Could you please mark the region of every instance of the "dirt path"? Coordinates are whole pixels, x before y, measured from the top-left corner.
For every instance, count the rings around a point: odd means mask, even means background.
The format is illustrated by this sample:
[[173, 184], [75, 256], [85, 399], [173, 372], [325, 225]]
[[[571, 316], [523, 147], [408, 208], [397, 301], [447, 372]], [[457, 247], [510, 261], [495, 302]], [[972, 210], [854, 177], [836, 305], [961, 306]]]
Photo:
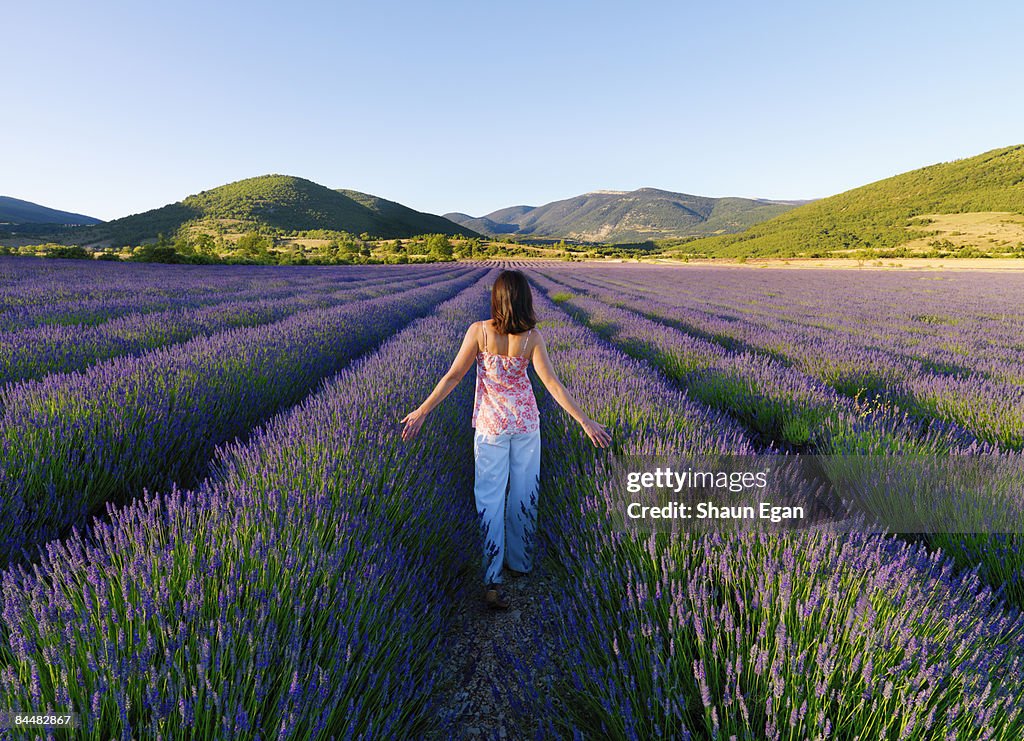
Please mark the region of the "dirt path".
[[539, 565], [531, 575], [517, 578], [504, 576], [504, 590], [512, 606], [506, 611], [492, 610], [484, 604], [482, 586], [470, 588], [463, 599], [447, 640], [444, 673], [440, 680], [443, 695], [438, 698], [444, 735], [435, 737], [456, 740], [481, 741], [485, 739], [534, 739], [537, 733], [536, 720], [541, 712], [536, 699], [528, 696], [530, 688], [535, 687], [542, 677], [525, 675], [534, 673], [538, 668], [537, 657], [545, 652], [538, 642], [547, 642], [543, 611], [544, 603], [557, 587], [556, 580]]

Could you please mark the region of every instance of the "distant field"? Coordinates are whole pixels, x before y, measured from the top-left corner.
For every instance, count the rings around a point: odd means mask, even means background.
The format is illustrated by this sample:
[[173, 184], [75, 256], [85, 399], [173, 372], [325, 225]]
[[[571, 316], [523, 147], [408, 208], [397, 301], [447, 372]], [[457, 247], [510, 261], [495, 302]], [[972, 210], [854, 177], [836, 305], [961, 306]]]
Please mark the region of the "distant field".
[[[612, 430], [613, 449], [597, 451], [534, 377], [543, 437], [537, 574], [520, 581], [536, 609], [509, 613], [471, 644], [494, 650], [509, 672], [485, 688], [516, 716], [511, 725], [541, 738], [934, 738], [1018, 740], [1024, 736], [1024, 544], [1019, 528], [988, 533], [994, 513], [1024, 523], [1024, 273], [945, 270], [818, 270], [534, 261], [514, 262], [532, 282], [539, 325], [556, 372], [589, 413]], [[480, 712], [439, 679], [476, 660], [456, 653], [466, 605], [478, 603], [481, 544], [473, 498], [473, 372], [432, 415], [418, 438], [402, 444], [399, 420], [421, 402], [448, 368], [469, 323], [489, 316], [491, 286], [504, 262], [318, 267], [158, 265], [0, 258], [0, 712], [41, 708], [79, 714], [81, 738], [464, 738], [470, 733], [449, 719]], [[681, 528], [651, 536], [624, 529], [613, 474], [622, 461], [677, 455], [708, 462], [754, 456], [780, 466], [797, 455], [819, 457], [826, 481], [856, 475], [858, 458], [887, 461], [886, 475], [864, 480], [879, 506], [950, 504], [943, 532], [880, 534], [871, 529], [701, 534]], [[922, 458], [942, 468], [997, 461], [993, 478], [922, 485], [905, 463]], [[1022, 223], [988, 216], [936, 222], [943, 229], [1009, 240]], [[505, 628], [529, 640], [502, 641]]]
[[[943, 271], [958, 272], [962, 271], [1011, 273], [1024, 272], [1024, 258], [1005, 257], [1001, 258], [911, 257], [889, 258], [830, 258], [751, 258], [740, 261], [725, 259], [691, 259], [683, 260], [667, 258], [650, 260], [644, 264], [701, 267], [743, 268], [818, 269], [846, 271], [851, 270], [906, 270]], [[622, 261], [608, 261], [609, 265], [616, 262], [627, 264]], [[591, 264], [600, 264], [591, 260]]]
[[938, 231], [937, 235], [915, 239], [904, 244], [909, 250], [924, 250], [931, 249], [935, 242], [947, 242], [955, 249], [966, 247], [973, 247], [985, 252], [1003, 252], [1015, 249], [1024, 250], [1024, 215], [1007, 212], [975, 212], [954, 214], [924, 214], [916, 220], [921, 226], [908, 227], [913, 230], [924, 228], [930, 231]]

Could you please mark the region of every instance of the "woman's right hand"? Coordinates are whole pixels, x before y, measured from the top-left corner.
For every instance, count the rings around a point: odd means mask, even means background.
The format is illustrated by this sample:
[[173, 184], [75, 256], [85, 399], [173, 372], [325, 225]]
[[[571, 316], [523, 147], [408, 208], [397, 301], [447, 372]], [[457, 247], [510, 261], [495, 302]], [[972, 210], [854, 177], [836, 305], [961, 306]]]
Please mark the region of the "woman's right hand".
[[587, 435], [596, 447], [604, 448], [611, 444], [611, 436], [606, 427], [588, 417], [580, 423]]
[[401, 434], [401, 439], [406, 442], [412, 439], [417, 435], [425, 420], [426, 414], [418, 408], [404, 417], [401, 421], [405, 425]]

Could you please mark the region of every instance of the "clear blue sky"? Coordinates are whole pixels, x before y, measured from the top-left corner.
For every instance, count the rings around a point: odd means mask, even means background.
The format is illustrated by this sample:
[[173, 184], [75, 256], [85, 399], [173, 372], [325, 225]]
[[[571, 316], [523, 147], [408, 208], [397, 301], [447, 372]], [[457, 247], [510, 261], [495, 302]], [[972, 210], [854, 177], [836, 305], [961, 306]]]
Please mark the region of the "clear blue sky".
[[704, 195], [785, 198], [821, 197], [920, 166], [1024, 142], [1023, 47], [1024, 3], [1015, 2], [609, 2], [262, 2], [59, 2], [14, 0], [3, 9], [0, 193], [107, 219], [159, 206], [230, 181], [274, 171], [368, 192], [430, 212], [464, 211], [476, 215], [512, 204], [538, 204], [595, 189], [628, 189], [649, 186]]

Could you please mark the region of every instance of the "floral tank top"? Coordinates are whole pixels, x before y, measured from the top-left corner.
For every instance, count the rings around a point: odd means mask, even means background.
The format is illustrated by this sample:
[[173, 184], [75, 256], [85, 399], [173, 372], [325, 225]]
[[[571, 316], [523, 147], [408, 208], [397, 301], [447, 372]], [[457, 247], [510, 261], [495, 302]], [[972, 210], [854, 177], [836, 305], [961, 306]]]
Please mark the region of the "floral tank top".
[[[527, 371], [530, 357], [502, 355], [484, 350], [477, 353], [476, 370], [477, 377], [472, 425], [479, 434], [531, 433], [539, 429], [539, 413]], [[530, 334], [528, 333], [524, 348], [529, 345]]]

